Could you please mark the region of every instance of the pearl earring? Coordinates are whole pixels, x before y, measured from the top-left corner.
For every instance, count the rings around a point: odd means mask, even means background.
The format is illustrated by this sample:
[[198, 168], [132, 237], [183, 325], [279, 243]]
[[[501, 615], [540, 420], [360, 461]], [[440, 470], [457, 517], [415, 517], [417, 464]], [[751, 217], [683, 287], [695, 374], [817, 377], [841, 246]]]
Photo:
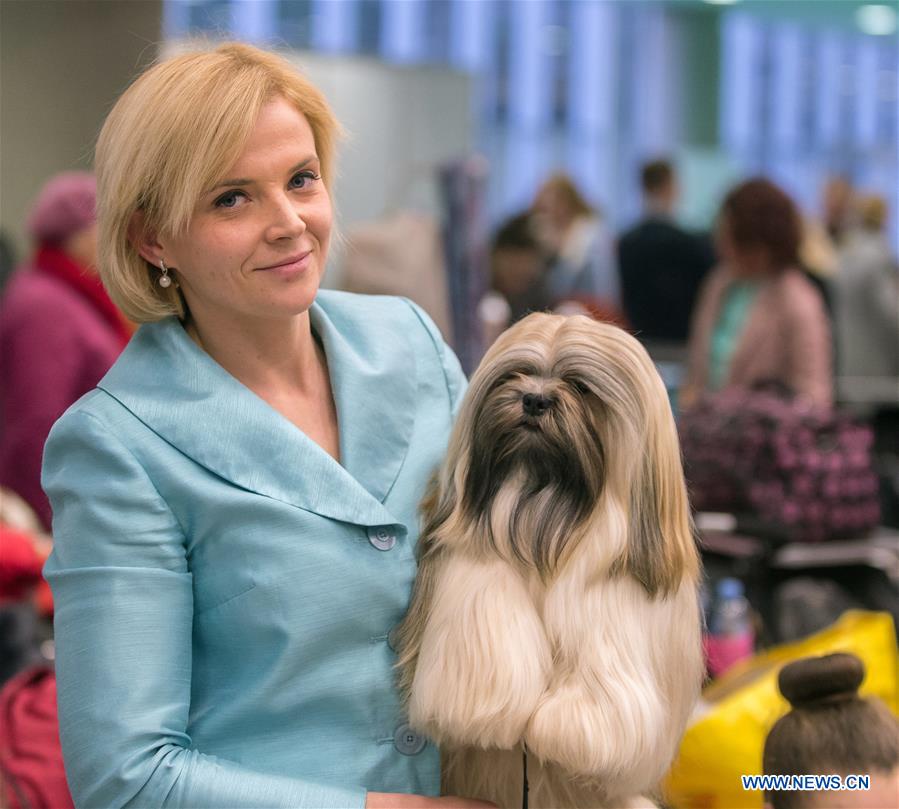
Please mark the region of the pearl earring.
[[159, 286], [165, 289], [171, 285], [172, 281], [168, 274], [168, 269], [165, 264], [163, 259], [160, 259], [159, 262], [162, 273], [158, 280]]

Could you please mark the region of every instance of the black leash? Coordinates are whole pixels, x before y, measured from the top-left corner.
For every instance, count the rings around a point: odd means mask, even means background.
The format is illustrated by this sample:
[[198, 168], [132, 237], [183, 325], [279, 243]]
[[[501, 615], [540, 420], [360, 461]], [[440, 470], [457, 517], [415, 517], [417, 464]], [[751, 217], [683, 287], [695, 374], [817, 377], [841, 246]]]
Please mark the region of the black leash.
[[527, 750], [525, 745], [523, 743], [523, 790], [522, 809], [528, 809], [528, 796], [529, 788], [527, 772]]

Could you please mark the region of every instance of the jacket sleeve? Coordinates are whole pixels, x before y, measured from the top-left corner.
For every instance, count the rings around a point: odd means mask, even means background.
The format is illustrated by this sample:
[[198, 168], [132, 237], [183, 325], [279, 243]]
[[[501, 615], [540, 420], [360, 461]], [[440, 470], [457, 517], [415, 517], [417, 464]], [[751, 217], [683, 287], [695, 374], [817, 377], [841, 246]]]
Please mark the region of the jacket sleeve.
[[437, 353], [446, 383], [450, 406], [452, 421], [456, 418], [463, 398], [468, 385], [468, 381], [454, 352], [445, 342], [438, 328], [422, 308], [410, 300], [404, 299], [412, 309], [418, 319], [427, 331]]
[[68, 412], [53, 428], [45, 450], [43, 482], [53, 507], [54, 550], [44, 570], [54, 595], [60, 733], [67, 777], [75, 804], [83, 808], [104, 807], [364, 807], [366, 790], [327, 786], [255, 771], [195, 749], [187, 730], [191, 689], [193, 594], [182, 529], [135, 456], [99, 419], [81, 409]]

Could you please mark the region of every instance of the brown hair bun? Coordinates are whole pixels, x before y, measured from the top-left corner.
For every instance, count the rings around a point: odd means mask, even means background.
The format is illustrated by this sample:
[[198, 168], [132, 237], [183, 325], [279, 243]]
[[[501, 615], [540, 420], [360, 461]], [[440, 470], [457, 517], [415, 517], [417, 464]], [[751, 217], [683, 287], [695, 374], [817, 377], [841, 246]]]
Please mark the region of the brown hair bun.
[[865, 667], [861, 660], [854, 655], [845, 653], [836, 653], [820, 657], [810, 657], [795, 661], [784, 666], [779, 673], [778, 684], [781, 692], [794, 708], [806, 708], [846, 701], [858, 697], [858, 689], [864, 679]]

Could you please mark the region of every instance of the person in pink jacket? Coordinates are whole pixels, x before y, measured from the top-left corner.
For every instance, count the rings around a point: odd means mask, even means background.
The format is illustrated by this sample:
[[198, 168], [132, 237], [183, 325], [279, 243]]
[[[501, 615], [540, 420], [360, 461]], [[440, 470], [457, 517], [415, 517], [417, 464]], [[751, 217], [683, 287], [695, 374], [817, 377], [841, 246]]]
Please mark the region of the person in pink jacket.
[[721, 263], [705, 281], [692, 316], [686, 380], [679, 399], [680, 408], [688, 408], [702, 392], [732, 387], [750, 388], [761, 383], [773, 383], [820, 406], [830, 407], [833, 394], [832, 346], [829, 321], [821, 293], [800, 270], [798, 254], [801, 235], [801, 218], [793, 201], [773, 183], [765, 179], [751, 179], [734, 188], [724, 200], [720, 214], [717, 237]]
[[46, 528], [50, 526], [50, 505], [39, 484], [43, 446], [52, 425], [68, 407], [97, 384], [116, 359], [131, 335], [129, 326], [106, 293], [96, 272], [96, 184], [92, 173], [66, 172], [51, 178], [41, 190], [29, 216], [26, 227], [36, 246], [32, 258], [16, 271], [5, 290], [0, 311], [0, 485], [15, 491], [32, 507]]

